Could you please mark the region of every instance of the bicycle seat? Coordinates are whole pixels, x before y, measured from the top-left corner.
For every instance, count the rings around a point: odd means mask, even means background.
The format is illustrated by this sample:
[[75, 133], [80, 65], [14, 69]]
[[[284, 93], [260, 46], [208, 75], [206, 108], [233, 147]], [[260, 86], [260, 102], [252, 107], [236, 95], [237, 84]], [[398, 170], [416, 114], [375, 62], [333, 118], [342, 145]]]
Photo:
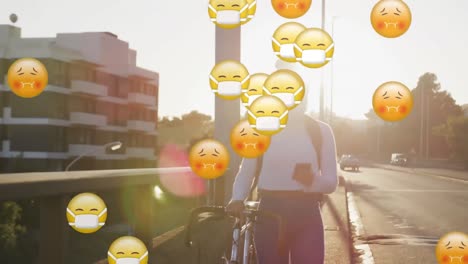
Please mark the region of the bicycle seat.
[[259, 204], [259, 202], [257, 201], [248, 201], [246, 202], [245, 203], [245, 207], [248, 209], [254, 210], [258, 210]]

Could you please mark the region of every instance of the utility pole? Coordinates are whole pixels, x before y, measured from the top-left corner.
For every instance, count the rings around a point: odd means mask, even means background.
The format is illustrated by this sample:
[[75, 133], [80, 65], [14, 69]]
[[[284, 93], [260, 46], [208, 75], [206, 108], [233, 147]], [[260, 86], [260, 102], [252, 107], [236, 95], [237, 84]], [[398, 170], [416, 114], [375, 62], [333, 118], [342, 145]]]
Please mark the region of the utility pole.
[[[320, 94], [320, 100], [319, 119], [322, 121], [324, 121], [325, 117], [324, 110], [324, 79], [325, 75], [324, 73], [325, 71], [323, 67], [322, 68], [321, 75]], [[322, 15], [321, 25], [321, 29], [324, 30], [325, 30], [325, 16], [326, 10], [325, 1], [327, 0], [322, 0], [322, 12], [321, 17]]]
[[431, 132], [430, 119], [430, 112], [431, 96], [431, 92], [429, 92], [427, 96], [426, 105], [426, 140], [425, 155], [425, 159], [428, 160], [429, 160], [429, 146], [430, 142], [429, 141]]
[[425, 110], [424, 105], [424, 88], [422, 85], [420, 89], [421, 108], [420, 125], [420, 135], [419, 152], [419, 156], [422, 160], [424, 153], [424, 115]]

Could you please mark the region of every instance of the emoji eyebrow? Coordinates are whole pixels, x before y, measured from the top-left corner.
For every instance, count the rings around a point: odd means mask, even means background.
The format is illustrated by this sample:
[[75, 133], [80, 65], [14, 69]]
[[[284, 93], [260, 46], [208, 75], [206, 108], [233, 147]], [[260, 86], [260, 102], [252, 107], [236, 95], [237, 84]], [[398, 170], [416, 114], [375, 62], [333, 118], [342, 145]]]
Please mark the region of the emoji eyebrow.
[[401, 12], [397, 7], [396, 9], [400, 14]]
[[33, 67], [33, 70], [37, 73], [39, 72]]
[[22, 69], [22, 67], [20, 67], [20, 69], [16, 72], [19, 73]]
[[204, 150], [203, 148], [198, 154], [201, 154]]
[[218, 154], [220, 154], [215, 147], [214, 151]]
[[243, 133], [245, 129], [244, 128], [238, 133]]
[[401, 96], [404, 96], [399, 92], [398, 90], [398, 94]]
[[463, 242], [462, 240], [461, 244], [464, 246], [466, 246]]
[[385, 8], [384, 8], [379, 12], [382, 13], [385, 11]]
[[450, 241], [445, 245], [446, 247], [450, 245], [451, 241]]
[[387, 94], [387, 90], [386, 92], [381, 96], [385, 96]]

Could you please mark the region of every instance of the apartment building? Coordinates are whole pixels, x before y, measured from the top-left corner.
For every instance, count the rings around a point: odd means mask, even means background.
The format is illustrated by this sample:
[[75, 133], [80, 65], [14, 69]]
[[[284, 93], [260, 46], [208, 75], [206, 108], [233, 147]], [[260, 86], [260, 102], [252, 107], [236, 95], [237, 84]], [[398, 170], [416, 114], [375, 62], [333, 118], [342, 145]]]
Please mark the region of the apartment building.
[[[136, 66], [136, 51], [129, 49], [129, 45], [112, 34], [99, 32], [57, 34], [56, 38], [21, 38], [21, 28], [7, 25], [0, 25], [0, 75], [2, 79], [0, 86], [0, 172], [60, 171], [65, 169], [72, 160], [81, 155], [85, 156], [74, 164], [71, 170], [156, 167], [157, 123], [159, 77], [157, 73]], [[12, 93], [7, 85], [6, 74], [10, 66], [17, 58], [32, 57], [38, 59], [46, 66], [49, 76], [49, 83], [42, 95], [27, 99], [19, 97]], [[103, 146], [114, 141], [122, 141], [122, 147], [116, 151]]]

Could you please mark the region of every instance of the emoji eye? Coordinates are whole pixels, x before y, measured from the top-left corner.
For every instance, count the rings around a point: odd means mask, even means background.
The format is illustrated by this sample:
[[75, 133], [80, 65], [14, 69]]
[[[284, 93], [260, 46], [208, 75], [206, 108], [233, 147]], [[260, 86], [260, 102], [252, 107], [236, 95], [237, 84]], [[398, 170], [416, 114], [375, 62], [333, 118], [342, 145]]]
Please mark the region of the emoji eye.
[[395, 12], [394, 14], [400, 16], [400, 14]]
[[241, 6], [237, 4], [233, 4], [232, 7], [239, 7]]
[[251, 89], [250, 89], [247, 91], [257, 92], [257, 89], [253, 88]]
[[225, 5], [223, 4], [218, 4], [217, 7], [225, 7]]
[[465, 247], [459, 246], [459, 248], [463, 250], [464, 248]]
[[218, 78], [226, 78], [226, 76], [224, 75], [219, 75]]
[[318, 43], [320, 44], [317, 44], [317, 46], [324, 46], [326, 45], [322, 43]]
[[74, 210], [76, 211], [85, 211], [81, 208], [77, 208], [77, 209]]
[[36, 75], [36, 73], [31, 72], [30, 74], [32, 75]]
[[248, 134], [246, 133], [242, 133], [241, 136], [246, 136]]
[[255, 136], [259, 136], [259, 134], [255, 133], [252, 134]]
[[233, 78], [241, 78], [241, 76], [239, 75], [234, 75]]
[[270, 89], [275, 90], [279, 90], [279, 87], [273, 87]]
[[139, 254], [139, 252], [132, 252], [131, 254], [133, 255], [134, 254]]
[[286, 90], [290, 90], [295, 88], [294, 87], [287, 87]]
[[202, 157], [205, 156], [207, 155], [203, 153], [203, 154], [198, 155]]
[[389, 13], [382, 13], [384, 14], [380, 14], [383, 16], [387, 15]]
[[121, 255], [125, 253], [120, 251], [115, 254], [121, 254]]
[[304, 44], [301, 45], [304, 46], [310, 46], [308, 47], [312, 46], [308, 43], [304, 43]]
[[218, 154], [214, 154], [213, 152], [212, 156], [218, 157]]
[[382, 16], [384, 16], [388, 14], [383, 12], [385, 12], [385, 8], [383, 8], [380, 12]]
[[98, 209], [97, 208], [94, 208], [90, 209], [90, 211], [98, 211]]
[[284, 37], [285, 38], [281, 38], [281, 40], [290, 40], [288, 38]]
[[270, 113], [278, 113], [279, 115], [279, 111], [275, 110]]
[[255, 113], [264, 113], [266, 112], [260, 110]]

